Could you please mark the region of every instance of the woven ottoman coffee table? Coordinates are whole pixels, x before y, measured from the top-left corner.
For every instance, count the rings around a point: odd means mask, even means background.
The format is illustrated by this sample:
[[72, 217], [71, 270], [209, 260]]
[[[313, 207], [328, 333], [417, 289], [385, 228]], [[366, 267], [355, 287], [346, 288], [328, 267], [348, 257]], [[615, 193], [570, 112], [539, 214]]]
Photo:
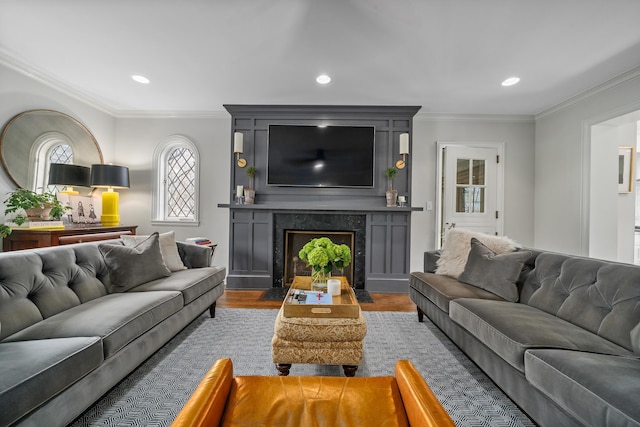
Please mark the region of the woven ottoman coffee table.
[[[363, 341], [367, 331], [364, 317], [351, 288], [343, 277], [342, 296], [334, 296], [333, 314], [329, 308], [320, 307], [314, 312], [310, 308], [307, 315], [297, 310], [285, 310], [299, 307], [286, 307], [287, 299], [296, 286], [304, 288], [306, 283], [294, 283], [276, 318], [272, 343], [272, 359], [282, 377], [288, 375], [292, 364], [309, 364], [342, 365], [345, 375], [349, 377], [353, 377], [362, 361], [363, 353]], [[349, 307], [348, 312], [339, 310], [345, 304], [354, 304], [358, 307]], [[300, 314], [291, 315], [290, 311]]]

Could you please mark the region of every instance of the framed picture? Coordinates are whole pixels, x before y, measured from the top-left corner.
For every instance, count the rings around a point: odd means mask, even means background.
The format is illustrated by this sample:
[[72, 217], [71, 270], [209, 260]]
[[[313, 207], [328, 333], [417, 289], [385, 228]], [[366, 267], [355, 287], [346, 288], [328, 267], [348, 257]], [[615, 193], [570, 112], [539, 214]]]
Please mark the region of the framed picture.
[[101, 198], [99, 197], [86, 196], [62, 194], [58, 193], [57, 196], [58, 200], [65, 206], [69, 206], [73, 209], [67, 211], [63, 218], [62, 217], [63, 222], [71, 224], [96, 224], [100, 223], [101, 211]]
[[618, 176], [618, 193], [631, 193], [633, 189], [634, 167], [634, 148], [629, 146], [618, 147], [618, 167], [619, 171]]

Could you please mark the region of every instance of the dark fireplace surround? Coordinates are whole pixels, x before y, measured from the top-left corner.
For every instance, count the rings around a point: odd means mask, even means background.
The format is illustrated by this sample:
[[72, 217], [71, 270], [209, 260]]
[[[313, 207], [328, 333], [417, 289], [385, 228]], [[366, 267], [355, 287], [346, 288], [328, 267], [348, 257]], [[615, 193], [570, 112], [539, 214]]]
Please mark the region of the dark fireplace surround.
[[289, 230], [318, 232], [320, 234], [324, 231], [349, 231], [354, 232], [354, 247], [352, 255], [354, 281], [351, 285], [358, 289], [365, 289], [365, 249], [366, 215], [362, 214], [298, 213], [274, 213], [273, 264], [274, 287], [282, 287], [285, 261], [285, 232]]

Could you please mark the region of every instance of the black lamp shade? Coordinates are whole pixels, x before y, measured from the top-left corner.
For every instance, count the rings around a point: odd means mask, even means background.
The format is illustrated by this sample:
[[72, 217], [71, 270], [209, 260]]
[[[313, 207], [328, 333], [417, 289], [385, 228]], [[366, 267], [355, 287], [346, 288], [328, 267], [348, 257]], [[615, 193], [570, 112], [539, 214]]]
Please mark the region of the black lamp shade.
[[95, 164], [91, 166], [90, 182], [92, 187], [129, 188], [130, 184], [129, 175], [129, 170], [127, 167], [107, 164]]
[[49, 169], [48, 185], [80, 186], [89, 187], [90, 185], [90, 168], [88, 167], [70, 164], [51, 163]]

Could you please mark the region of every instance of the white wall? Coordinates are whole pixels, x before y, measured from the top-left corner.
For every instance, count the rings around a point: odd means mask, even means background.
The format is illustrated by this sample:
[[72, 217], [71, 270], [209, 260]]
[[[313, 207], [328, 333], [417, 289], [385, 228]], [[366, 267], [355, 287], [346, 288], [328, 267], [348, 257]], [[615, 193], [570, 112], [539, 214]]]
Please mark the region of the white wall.
[[[62, 112], [69, 115], [82, 123], [92, 132], [101, 148], [105, 161], [109, 161], [113, 156], [115, 144], [115, 120], [113, 116], [93, 107], [71, 95], [51, 86], [44, 81], [25, 75], [0, 61], [0, 126], [4, 126], [12, 117], [24, 111], [34, 109], [50, 109]], [[3, 170], [0, 174], [0, 197], [4, 200], [5, 193], [15, 190], [15, 186]], [[4, 214], [3, 208], [0, 214]]]
[[[590, 184], [591, 126], [608, 119], [640, 109], [640, 69], [637, 69], [611, 82], [603, 85], [590, 92], [537, 116], [535, 131], [535, 229], [534, 247], [575, 254], [589, 255], [589, 230]], [[611, 206], [602, 205], [602, 209], [611, 209]]]
[[[533, 244], [534, 206], [534, 154], [535, 126], [533, 118], [516, 116], [463, 116], [451, 117], [423, 114], [419, 112], [414, 119], [413, 128], [412, 161], [412, 195], [411, 206], [422, 206], [425, 211], [412, 213], [411, 250], [411, 271], [423, 270], [423, 252], [435, 249], [436, 210], [440, 207], [435, 205], [437, 185], [436, 174], [437, 141], [456, 142], [505, 142], [505, 194], [504, 233], [528, 248]], [[426, 211], [426, 201], [433, 201], [434, 210]]]
[[[217, 265], [228, 265], [228, 240], [229, 210], [217, 207], [218, 203], [229, 203], [229, 186], [231, 146], [230, 134], [231, 124], [230, 116], [227, 112], [198, 118], [118, 118], [115, 154], [115, 162], [130, 167], [131, 188], [120, 192], [120, 215], [123, 222], [139, 225], [138, 234], [147, 234], [154, 231], [161, 232], [175, 230], [177, 240], [183, 240], [188, 237], [206, 236], [218, 244], [214, 260]], [[172, 135], [181, 135], [190, 139], [196, 146], [200, 155], [200, 210], [198, 227], [187, 225], [151, 226], [152, 204], [153, 167], [152, 163], [154, 150], [158, 144]]]

